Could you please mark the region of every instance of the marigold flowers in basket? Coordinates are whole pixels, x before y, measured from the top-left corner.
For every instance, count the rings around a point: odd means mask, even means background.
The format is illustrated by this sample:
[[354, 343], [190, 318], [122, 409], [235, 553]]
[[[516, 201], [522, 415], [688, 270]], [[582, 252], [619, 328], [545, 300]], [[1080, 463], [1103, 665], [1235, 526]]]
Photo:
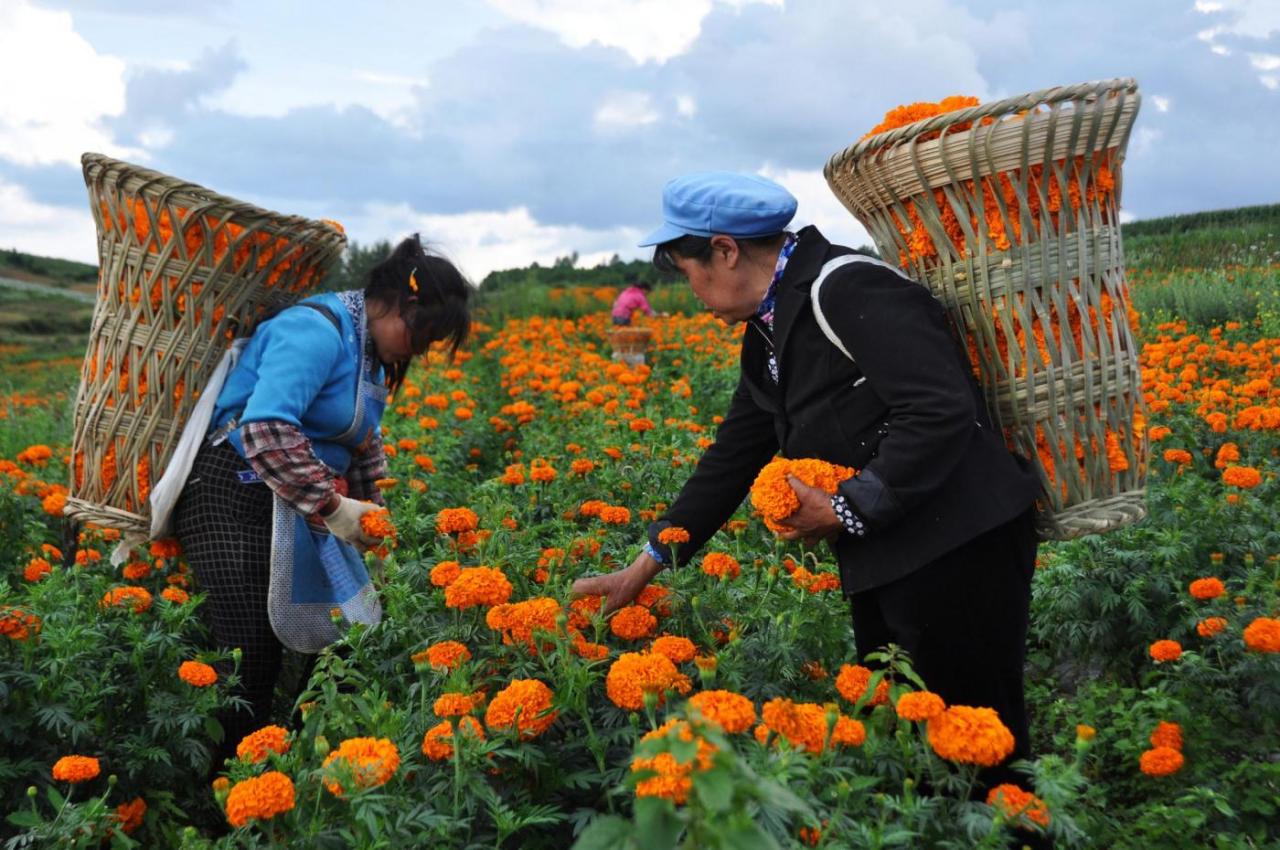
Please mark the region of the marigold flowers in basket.
[[785, 520], [800, 508], [799, 500], [788, 479], [791, 475], [810, 486], [833, 495], [841, 482], [855, 475], [858, 470], [816, 459], [797, 459], [775, 458], [760, 471], [751, 487], [750, 496], [753, 507], [760, 512], [767, 527], [776, 533], [786, 530]]

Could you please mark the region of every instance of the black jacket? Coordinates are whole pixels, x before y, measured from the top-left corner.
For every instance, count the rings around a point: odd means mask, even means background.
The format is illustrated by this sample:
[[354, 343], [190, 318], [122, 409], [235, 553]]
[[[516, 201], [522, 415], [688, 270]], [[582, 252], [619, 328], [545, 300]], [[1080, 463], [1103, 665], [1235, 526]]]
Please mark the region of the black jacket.
[[923, 287], [879, 263], [853, 262], [833, 272], [823, 284], [820, 299], [825, 317], [854, 359], [850, 360], [823, 335], [810, 304], [810, 288], [826, 261], [853, 251], [829, 243], [813, 226], [802, 229], [777, 290], [773, 339], [781, 380], [776, 386], [767, 373], [768, 338], [750, 322], [742, 340], [740, 381], [716, 436], [670, 509], [649, 528], [650, 541], [664, 553], [656, 534], [670, 524], [688, 529], [691, 541], [680, 547], [680, 562], [686, 562], [724, 523], [746, 496], [757, 473], [780, 449], [786, 457], [814, 457], [862, 470], [840, 489], [871, 529], [864, 538], [841, 533], [835, 547], [846, 595], [890, 583], [1027, 510], [1039, 492], [1028, 463], [1012, 455], [991, 426], [966, 357], [949, 330], [942, 307]]

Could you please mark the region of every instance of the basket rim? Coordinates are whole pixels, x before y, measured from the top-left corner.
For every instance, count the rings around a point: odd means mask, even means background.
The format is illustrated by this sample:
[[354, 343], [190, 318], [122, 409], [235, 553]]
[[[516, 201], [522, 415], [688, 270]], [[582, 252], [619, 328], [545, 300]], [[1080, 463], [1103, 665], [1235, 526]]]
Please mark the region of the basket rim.
[[957, 123], [971, 122], [978, 119], [1030, 109], [1036, 106], [1121, 91], [1136, 95], [1139, 86], [1134, 78], [1125, 77], [1047, 88], [931, 117], [867, 137], [848, 146], [830, 157], [824, 169], [824, 176], [829, 179], [836, 169], [873, 149], [890, 147], [921, 134], [940, 130]]
[[90, 183], [90, 168], [101, 168], [103, 177], [114, 176], [117, 184], [133, 177], [141, 178], [145, 185], [138, 190], [139, 195], [147, 189], [146, 184], [157, 183], [162, 185], [163, 194], [185, 193], [195, 196], [200, 200], [227, 208], [234, 214], [265, 218], [289, 225], [323, 226], [346, 240], [345, 233], [324, 220], [277, 212], [218, 192], [196, 183], [142, 166], [95, 152], [84, 152], [80, 158], [86, 184]]

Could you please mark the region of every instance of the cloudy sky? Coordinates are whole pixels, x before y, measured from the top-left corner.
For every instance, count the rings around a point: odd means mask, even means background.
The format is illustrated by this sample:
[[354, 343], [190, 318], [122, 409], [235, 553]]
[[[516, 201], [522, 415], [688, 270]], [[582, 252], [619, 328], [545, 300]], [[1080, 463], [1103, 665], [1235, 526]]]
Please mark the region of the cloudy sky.
[[165, 0], [0, 1], [0, 247], [89, 261], [97, 259], [78, 158], [86, 150], [108, 153], [280, 211], [341, 220], [355, 240], [395, 239], [416, 229], [460, 262], [472, 277], [577, 251], [588, 265], [610, 255], [642, 256], [633, 243], [658, 223], [662, 183], [683, 171], [719, 168], [762, 173], [782, 182], [801, 199], [798, 223], [816, 223], [834, 240], [861, 244], [866, 233], [834, 199], [820, 175], [824, 162], [901, 103], [966, 93], [987, 101], [1055, 85], [1124, 76], [1137, 77], [1145, 98], [1125, 168], [1124, 207], [1133, 218], [1280, 201], [1280, 0], [874, 0], [453, 0], [447, 3], [402, 0], [182, 3]]

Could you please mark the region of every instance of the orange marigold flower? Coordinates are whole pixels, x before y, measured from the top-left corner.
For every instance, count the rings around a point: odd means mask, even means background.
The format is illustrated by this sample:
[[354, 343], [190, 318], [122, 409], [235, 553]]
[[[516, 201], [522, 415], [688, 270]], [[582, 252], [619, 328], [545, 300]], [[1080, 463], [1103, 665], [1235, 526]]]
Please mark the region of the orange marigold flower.
[[862, 722], [844, 715], [839, 715], [831, 732], [831, 744], [839, 746], [860, 746], [866, 741], [866, 730]]
[[784, 520], [792, 515], [799, 507], [799, 500], [788, 479], [792, 475], [807, 484], [830, 494], [835, 493], [839, 483], [856, 474], [856, 470], [815, 459], [795, 459], [775, 458], [760, 471], [752, 485], [750, 494], [753, 507], [761, 513], [768, 528], [776, 533], [784, 530]]
[[1097, 731], [1094, 727], [1086, 724], [1076, 724], [1076, 735], [1079, 740], [1086, 742], [1091, 741], [1096, 737]]
[[130, 607], [135, 615], [148, 611], [152, 603], [152, 596], [145, 588], [134, 586], [124, 586], [111, 589], [105, 594], [100, 602], [100, 608], [107, 609], [121, 607]]
[[449, 670], [456, 668], [460, 663], [469, 660], [472, 656], [468, 648], [462, 643], [450, 640], [436, 643], [430, 646], [423, 652], [415, 655], [413, 659], [415, 663], [426, 663], [435, 668]]
[[152, 541], [149, 550], [150, 554], [154, 557], [161, 558], [175, 558], [181, 554], [181, 546], [179, 542], [176, 538], [165, 538]]
[[1192, 461], [1192, 455], [1187, 451], [1183, 449], [1168, 449], [1163, 452], [1163, 457], [1166, 462], [1172, 463], [1181, 466], [1189, 465]]
[[1228, 621], [1222, 617], [1210, 617], [1197, 622], [1197, 633], [1204, 638], [1211, 638], [1224, 631], [1228, 625]]
[[43, 498], [41, 503], [43, 511], [50, 516], [59, 517], [64, 516], [64, 510], [66, 506], [67, 494], [60, 490], [56, 490]]
[[52, 768], [53, 780], [75, 784], [91, 780], [97, 777], [101, 771], [98, 758], [76, 755], [60, 757]]
[[747, 731], [756, 721], [756, 710], [753, 702], [746, 697], [728, 690], [710, 690], [701, 692], [689, 698], [689, 705], [696, 709], [706, 720], [717, 725], [729, 734], [737, 734]]
[[610, 621], [610, 628], [613, 634], [625, 640], [637, 640], [650, 636], [656, 627], [658, 619], [643, 606], [634, 604], [623, 608], [616, 612]]
[[135, 797], [134, 799], [117, 805], [114, 816], [115, 821], [119, 824], [119, 829], [127, 835], [134, 833], [143, 823], [147, 809], [147, 805], [142, 797]]
[[722, 579], [730, 579], [738, 577], [741, 571], [739, 562], [727, 553], [710, 552], [702, 558], [701, 569], [705, 574]]
[[174, 604], [184, 604], [188, 602], [190, 598], [188, 593], [183, 589], [176, 587], [166, 587], [160, 594], [162, 598]]
[[389, 512], [385, 509], [369, 511], [360, 516], [361, 529], [368, 536], [380, 539], [395, 539], [397, 535], [396, 527], [391, 520]]
[[278, 725], [268, 725], [245, 736], [238, 744], [236, 750], [237, 758], [246, 763], [258, 763], [266, 759], [269, 753], [285, 754], [289, 751], [288, 730]]
[[1140, 769], [1144, 774], [1155, 777], [1166, 776], [1177, 772], [1184, 766], [1184, 758], [1181, 752], [1169, 747], [1157, 747], [1142, 753], [1140, 757]]
[[461, 570], [458, 575], [445, 589], [445, 601], [447, 607], [465, 609], [477, 606], [491, 606], [504, 603], [509, 599], [513, 589], [511, 583], [499, 569], [480, 566]]
[[535, 482], [544, 483], [548, 483], [554, 480], [557, 476], [557, 471], [544, 460], [535, 459], [530, 467], [530, 476]]
[[1239, 460], [1241, 456], [1238, 445], [1233, 442], [1227, 442], [1220, 447], [1215, 458], [1215, 468], [1224, 469], [1229, 465]]
[[665, 545], [680, 544], [687, 543], [690, 539], [689, 532], [683, 528], [678, 526], [670, 526], [661, 530], [658, 534], [658, 542]]
[[[368, 788], [381, 786], [391, 779], [399, 767], [400, 761], [398, 750], [390, 740], [385, 738], [359, 737], [344, 740], [337, 749], [330, 753], [322, 764], [326, 768], [339, 761], [349, 770], [356, 788]], [[325, 788], [336, 796], [342, 797], [346, 790], [341, 783], [341, 778], [335, 775], [334, 771], [326, 771]]]
[[558, 621], [563, 612], [560, 601], [547, 597], [536, 597], [516, 603], [492, 606], [486, 616], [486, 622], [489, 627], [502, 633], [504, 644], [521, 643], [533, 652], [540, 648], [534, 638], [535, 632], [554, 633], [560, 631]]
[[630, 430], [641, 433], [652, 430], [655, 426], [652, 420], [644, 417], [638, 417], [631, 420], [629, 424]]
[[623, 506], [611, 506], [607, 505], [600, 510], [599, 518], [604, 524], [623, 525], [631, 522], [631, 511], [627, 508]]
[[771, 732], [780, 736], [796, 747], [802, 748], [813, 754], [821, 754], [827, 734], [827, 713], [825, 707], [812, 703], [797, 703], [785, 698], [776, 698], [764, 704], [761, 710], [762, 722], [755, 731], [756, 740], [763, 745]]
[[1179, 724], [1167, 721], [1161, 721], [1150, 737], [1150, 743], [1153, 748], [1166, 747], [1181, 751], [1183, 744], [1182, 728]]
[[655, 639], [651, 645], [650, 651], [665, 655], [677, 664], [691, 661], [697, 653], [696, 647], [692, 641], [682, 636], [664, 635]]
[[1153, 642], [1148, 650], [1150, 655], [1158, 664], [1175, 660], [1181, 656], [1182, 649], [1179, 643], [1175, 641], [1167, 639], [1164, 639]]
[[1190, 582], [1189, 591], [1192, 596], [1199, 600], [1209, 600], [1222, 596], [1225, 592], [1225, 584], [1217, 577], [1206, 577]]
[[941, 697], [934, 693], [926, 691], [904, 693], [899, 699], [895, 707], [897, 715], [902, 719], [914, 722], [926, 721], [941, 714], [946, 708], [945, 703]]
[[574, 459], [571, 463], [571, 470], [575, 475], [584, 476], [593, 471], [595, 467], [595, 463], [588, 459]]
[[1042, 827], [1048, 828], [1050, 817], [1047, 807], [1041, 799], [1012, 783], [1004, 783], [994, 787], [989, 791], [986, 802], [998, 811], [1008, 820], [1015, 820], [1020, 817], [1024, 817]]
[[41, 626], [40, 618], [34, 614], [12, 607], [0, 606], [0, 635], [14, 641], [22, 642], [39, 633]]
[[152, 565], [144, 561], [133, 561], [126, 564], [122, 571], [122, 575], [126, 580], [133, 581], [139, 581], [146, 578], [152, 572]]
[[50, 562], [44, 558], [36, 557], [29, 560], [24, 570], [24, 579], [28, 582], [37, 582], [47, 575], [51, 574], [52, 568]]
[[[453, 741], [453, 725], [451, 720], [444, 720], [426, 732], [423, 739], [422, 754], [434, 761], [450, 760], [454, 755]], [[460, 735], [465, 735], [480, 741], [486, 740], [483, 728], [475, 717], [465, 716], [458, 721], [458, 730]]]
[[452, 560], [440, 561], [431, 570], [429, 575], [431, 583], [437, 587], [446, 587], [456, 580], [461, 571], [461, 567], [458, 561]]
[[271, 771], [242, 781], [231, 788], [224, 804], [228, 822], [234, 828], [244, 827], [251, 819], [268, 820], [293, 809], [295, 805], [295, 789], [292, 780], [286, 775], [277, 771]]
[[207, 687], [217, 682], [217, 674], [213, 667], [205, 663], [197, 661], [183, 661], [177, 673], [182, 680], [195, 687]]
[[[631, 765], [632, 772], [637, 774], [650, 773], [654, 774], [637, 782], [636, 793], [638, 797], [651, 796], [664, 797], [679, 805], [685, 803], [692, 788], [692, 775], [696, 772], [704, 772], [711, 767], [716, 748], [701, 738], [697, 736], [696, 750], [690, 759], [682, 761], [670, 752], [662, 752], [651, 758], [641, 757], [634, 758]], [[649, 741], [674, 735], [683, 741], [690, 742], [696, 738], [686, 722], [673, 719], [643, 736], [642, 741]]]
[[663, 655], [647, 653], [624, 653], [611, 666], [606, 678], [606, 694], [617, 707], [636, 712], [644, 707], [644, 693], [655, 694], [658, 704], [664, 703], [666, 691], [674, 690], [686, 695], [692, 687], [688, 677], [680, 673], [670, 659]]
[[1258, 617], [1245, 627], [1243, 634], [1243, 639], [1248, 649], [1259, 652], [1272, 653], [1280, 652], [1280, 619]]
[[[856, 703], [865, 693], [873, 674], [871, 670], [865, 666], [844, 664], [841, 668], [836, 679], [836, 689], [845, 699], [852, 703]], [[887, 678], [881, 678], [877, 685], [875, 692], [869, 704], [875, 706], [887, 703], [889, 698], [889, 683]]]
[[927, 735], [930, 745], [940, 757], [952, 761], [990, 767], [999, 764], [1013, 752], [1014, 737], [994, 710], [989, 708], [958, 705], [949, 707], [928, 722]]
[[433, 705], [433, 710], [436, 715], [443, 718], [468, 715], [485, 700], [482, 691], [471, 694], [455, 692], [446, 692], [436, 699]]
[[1225, 485], [1245, 489], [1252, 489], [1258, 486], [1262, 480], [1260, 471], [1254, 467], [1244, 466], [1227, 466], [1222, 472], [1222, 480]]
[[558, 713], [552, 709], [553, 692], [547, 685], [537, 679], [518, 679], [512, 681], [507, 687], [497, 693], [486, 709], [485, 724], [490, 730], [517, 730], [521, 740], [530, 740], [544, 733], [556, 719]]
[[435, 527], [440, 534], [449, 534], [473, 531], [478, 527], [479, 519], [475, 512], [468, 508], [463, 507], [459, 508], [446, 508], [438, 512]]

